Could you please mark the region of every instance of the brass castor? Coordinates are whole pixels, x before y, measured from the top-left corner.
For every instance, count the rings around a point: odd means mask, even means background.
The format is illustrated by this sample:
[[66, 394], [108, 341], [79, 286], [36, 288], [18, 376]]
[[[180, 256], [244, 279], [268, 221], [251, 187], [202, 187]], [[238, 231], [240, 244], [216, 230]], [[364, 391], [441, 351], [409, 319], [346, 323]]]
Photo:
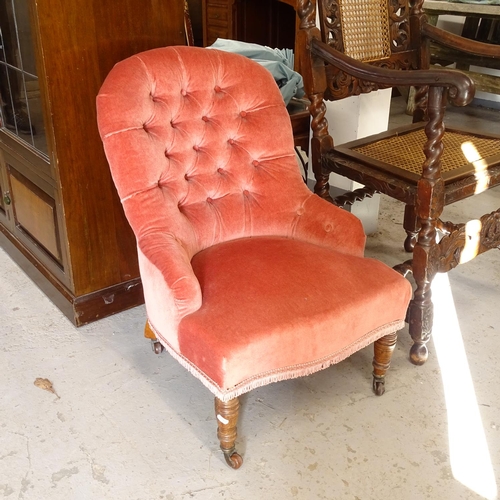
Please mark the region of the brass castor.
[[385, 376], [381, 377], [374, 375], [373, 376], [373, 390], [375, 394], [375, 395], [380, 396], [384, 394], [385, 392]]
[[424, 343], [414, 343], [410, 350], [410, 359], [411, 363], [418, 366], [423, 365], [427, 361], [428, 357], [428, 349]]
[[234, 449], [228, 450], [226, 450], [222, 449], [226, 463], [233, 469], [239, 469], [243, 463], [243, 459]]
[[160, 342], [156, 340], [152, 340], [151, 343], [153, 352], [156, 354], [160, 354], [163, 352], [164, 348], [164, 347]]

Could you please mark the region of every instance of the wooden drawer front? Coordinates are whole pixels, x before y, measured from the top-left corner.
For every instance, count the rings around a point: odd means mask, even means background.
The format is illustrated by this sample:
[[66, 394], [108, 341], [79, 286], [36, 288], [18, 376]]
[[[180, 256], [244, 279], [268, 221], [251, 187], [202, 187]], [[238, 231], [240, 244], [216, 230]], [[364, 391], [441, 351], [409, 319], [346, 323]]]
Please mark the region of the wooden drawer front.
[[14, 215], [16, 228], [27, 234], [47, 251], [59, 262], [61, 261], [61, 255], [60, 244], [58, 236], [55, 202], [51, 197], [26, 178], [21, 174], [13, 169], [9, 169], [11, 190], [11, 196], [14, 209]]
[[217, 39], [218, 38], [222, 38], [226, 39], [230, 38], [230, 36], [227, 28], [219, 27], [213, 27], [209, 26], [207, 29], [207, 38], [206, 45], [209, 46], [213, 44]]
[[226, 6], [209, 4], [207, 7], [207, 27], [210, 28], [214, 26], [225, 27], [227, 28], [229, 24], [231, 10]]

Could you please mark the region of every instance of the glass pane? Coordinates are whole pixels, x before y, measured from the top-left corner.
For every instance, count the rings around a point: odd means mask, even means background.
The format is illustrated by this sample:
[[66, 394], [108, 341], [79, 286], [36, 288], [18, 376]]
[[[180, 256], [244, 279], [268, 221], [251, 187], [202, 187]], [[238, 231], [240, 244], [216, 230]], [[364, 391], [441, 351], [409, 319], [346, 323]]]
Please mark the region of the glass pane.
[[32, 75], [36, 75], [36, 66], [32, 36], [30, 24], [30, 18], [28, 0], [13, 0], [15, 19], [17, 31], [18, 55], [19, 68]]
[[1, 126], [17, 136], [22, 140], [46, 155], [48, 154], [43, 119], [38, 79], [36, 73], [36, 69], [33, 42], [31, 35], [29, 13], [27, 0], [0, 0], [0, 102], [1, 106], [0, 111]]
[[12, 0], [0, 0], [0, 25], [2, 48], [1, 60], [16, 67], [17, 65], [16, 55], [17, 49], [17, 39], [15, 22], [14, 7]]

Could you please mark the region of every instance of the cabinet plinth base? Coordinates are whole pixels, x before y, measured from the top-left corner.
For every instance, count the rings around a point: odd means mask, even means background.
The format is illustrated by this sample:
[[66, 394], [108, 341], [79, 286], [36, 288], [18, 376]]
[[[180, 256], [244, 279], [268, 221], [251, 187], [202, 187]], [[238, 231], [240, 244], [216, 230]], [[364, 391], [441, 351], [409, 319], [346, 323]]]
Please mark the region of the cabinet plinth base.
[[29, 252], [23, 247], [18, 245], [16, 241], [0, 223], [0, 246], [12, 259], [45, 294], [76, 327], [81, 326], [139, 305], [144, 303], [142, 284], [140, 278], [134, 278], [121, 283], [80, 296], [76, 296], [61, 283]]

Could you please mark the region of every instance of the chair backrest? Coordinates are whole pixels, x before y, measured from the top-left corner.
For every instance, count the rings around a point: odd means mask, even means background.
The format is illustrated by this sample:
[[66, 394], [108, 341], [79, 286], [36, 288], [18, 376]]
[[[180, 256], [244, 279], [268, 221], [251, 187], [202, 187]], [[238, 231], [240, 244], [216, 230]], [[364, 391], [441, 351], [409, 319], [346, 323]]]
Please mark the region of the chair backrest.
[[[419, 31], [418, 27], [423, 15], [422, 8], [423, 0], [412, 3], [408, 0], [317, 0], [318, 14], [322, 40], [333, 48], [357, 60], [386, 68], [406, 70], [421, 68], [421, 52]], [[329, 100], [333, 100], [368, 92], [382, 88], [372, 83], [360, 81], [327, 64], [326, 70], [328, 87], [324, 97]]]
[[243, 56], [211, 49], [178, 46], [156, 49], [138, 54], [117, 64], [107, 77], [97, 99], [99, 129], [116, 186], [128, 219], [139, 241], [143, 235], [151, 231], [161, 231], [181, 242], [190, 256], [213, 244], [241, 237], [272, 234], [280, 224], [292, 227], [297, 216], [297, 207], [311, 194], [304, 185], [295, 158], [290, 120], [280, 93], [269, 71]]

